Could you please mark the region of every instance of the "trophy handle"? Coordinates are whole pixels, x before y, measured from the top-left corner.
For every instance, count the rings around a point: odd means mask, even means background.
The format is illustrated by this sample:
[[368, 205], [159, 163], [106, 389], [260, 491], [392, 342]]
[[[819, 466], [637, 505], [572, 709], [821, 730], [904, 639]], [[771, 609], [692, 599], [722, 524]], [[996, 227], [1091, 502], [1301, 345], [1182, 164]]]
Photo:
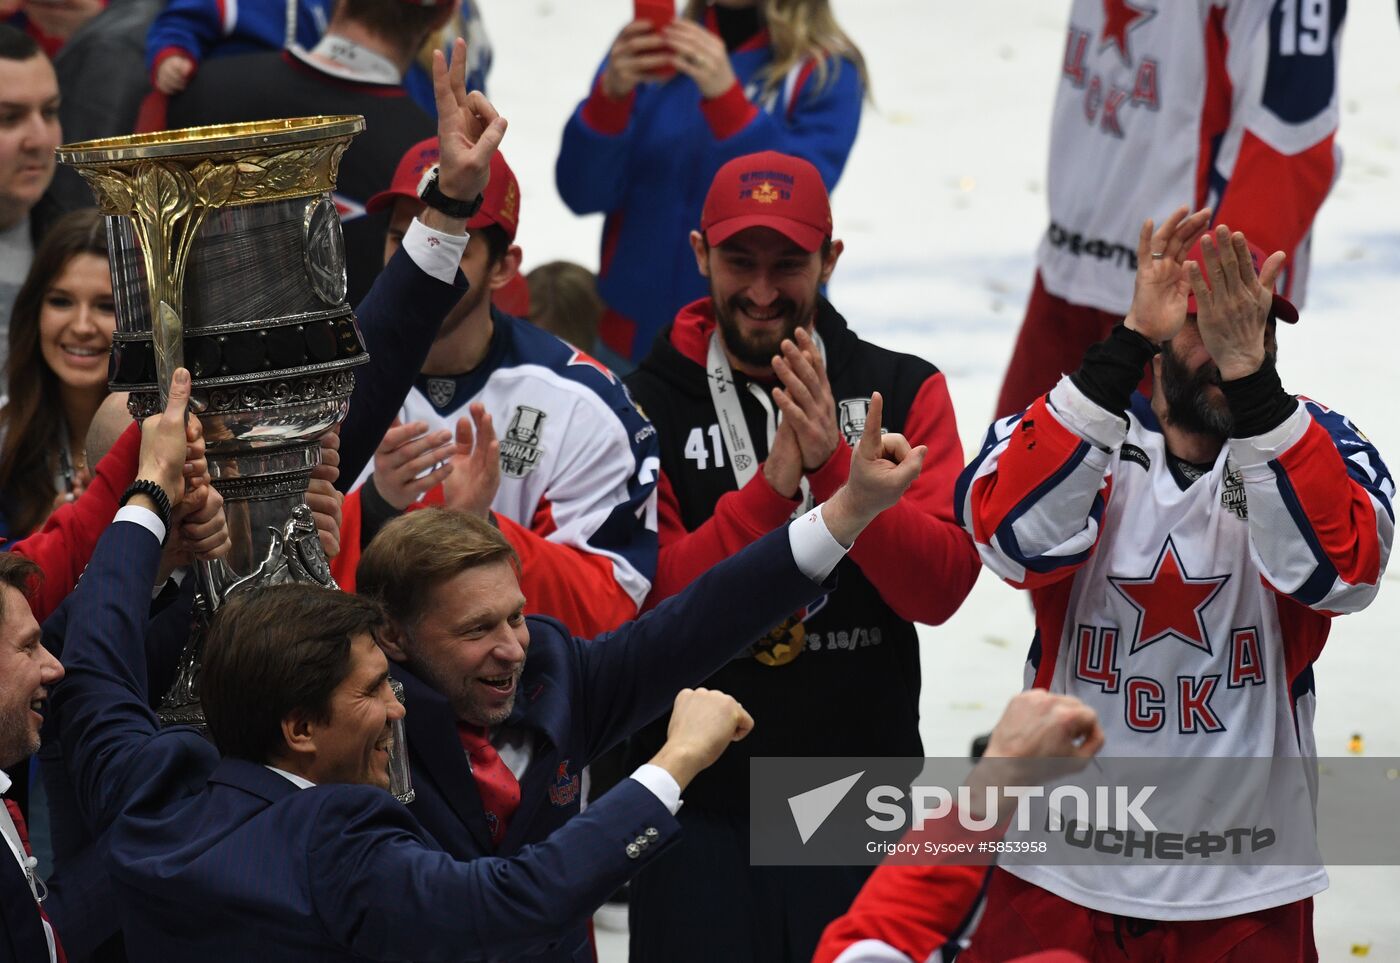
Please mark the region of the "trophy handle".
[[165, 408], [168, 402], [169, 389], [176, 369], [183, 366], [183, 323], [178, 311], [162, 298], [158, 301], [153, 333], [153, 343], [161, 410]]

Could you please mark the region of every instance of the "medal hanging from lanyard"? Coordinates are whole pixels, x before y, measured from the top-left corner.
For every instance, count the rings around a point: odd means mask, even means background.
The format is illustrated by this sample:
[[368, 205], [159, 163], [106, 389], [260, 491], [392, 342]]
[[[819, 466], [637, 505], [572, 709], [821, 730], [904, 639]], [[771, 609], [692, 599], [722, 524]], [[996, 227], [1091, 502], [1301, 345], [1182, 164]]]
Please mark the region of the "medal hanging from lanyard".
[[[707, 357], [707, 382], [737, 488], [743, 488], [757, 472], [759, 460], [742, 408], [732, 369], [721, 345], [718, 327], [709, 338]], [[775, 666], [788, 664], [800, 655], [805, 645], [804, 611], [791, 616], [751, 647], [750, 655], [764, 665]], [[778, 420], [771, 399], [759, 385], [749, 381], [746, 389], [760, 403], [766, 414], [766, 449], [770, 449], [776, 435]], [[797, 517], [811, 510], [813, 499], [806, 476], [800, 479], [800, 503], [790, 517]], [[824, 343], [817, 331], [811, 330], [812, 338], [824, 363], [826, 359]]]

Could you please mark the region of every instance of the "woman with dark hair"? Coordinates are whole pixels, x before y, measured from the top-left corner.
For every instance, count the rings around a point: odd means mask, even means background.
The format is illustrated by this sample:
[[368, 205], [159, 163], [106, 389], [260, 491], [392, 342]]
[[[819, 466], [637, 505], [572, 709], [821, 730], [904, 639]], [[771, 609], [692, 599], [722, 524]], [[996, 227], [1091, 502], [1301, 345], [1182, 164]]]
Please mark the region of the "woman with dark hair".
[[6, 380], [10, 391], [0, 411], [0, 537], [15, 540], [38, 528], [58, 504], [80, 495], [90, 476], [83, 449], [89, 425], [107, 393], [108, 358], [116, 323], [103, 220], [94, 208], [70, 212], [55, 222], [37, 251], [28, 276], [19, 291], [10, 320]]
[[606, 307], [599, 340], [623, 359], [642, 360], [658, 334], [685, 304], [709, 293], [687, 238], [699, 224], [703, 199], [717, 170], [730, 159], [767, 150], [798, 156], [814, 164], [829, 192], [844, 169], [869, 87], [864, 58], [834, 17], [829, 0], [688, 0], [674, 20], [670, 0], [660, 0], [657, 20], [638, 19], [624, 27], [594, 79], [592, 90], [567, 123], [555, 169], [561, 199], [577, 214], [605, 212], [598, 287]]

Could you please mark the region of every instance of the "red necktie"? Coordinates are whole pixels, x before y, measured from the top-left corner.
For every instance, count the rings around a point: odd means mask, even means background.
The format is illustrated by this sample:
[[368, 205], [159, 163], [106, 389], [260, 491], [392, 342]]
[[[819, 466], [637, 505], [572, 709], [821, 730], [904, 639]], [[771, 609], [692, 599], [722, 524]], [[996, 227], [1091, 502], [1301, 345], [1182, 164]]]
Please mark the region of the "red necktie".
[[[4, 804], [19, 835], [22, 846], [26, 855], [32, 855], [27, 832], [27, 826], [22, 813], [17, 804], [9, 799], [3, 799]], [[66, 963], [66, 958], [57, 933], [54, 930], [54, 939], [57, 963]], [[44, 911], [41, 903], [36, 903], [40, 917], [47, 924], [49, 923], [47, 915]], [[48, 928], [52, 930], [51, 923]]]
[[520, 787], [518, 781], [490, 742], [484, 728], [458, 722], [460, 741], [469, 758], [472, 771], [476, 781], [494, 846], [498, 846], [504, 837], [508, 824], [520, 801]]

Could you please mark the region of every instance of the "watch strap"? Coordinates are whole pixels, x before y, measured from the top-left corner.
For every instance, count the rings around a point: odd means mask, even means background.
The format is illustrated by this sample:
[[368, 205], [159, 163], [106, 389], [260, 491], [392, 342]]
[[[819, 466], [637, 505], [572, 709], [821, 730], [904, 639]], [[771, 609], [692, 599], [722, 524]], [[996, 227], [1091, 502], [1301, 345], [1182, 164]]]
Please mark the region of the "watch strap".
[[428, 206], [450, 217], [468, 219], [476, 216], [484, 201], [484, 194], [479, 194], [469, 202], [449, 197], [440, 188], [438, 170], [436, 166], [430, 169], [421, 184], [418, 197]]
[[171, 527], [172, 507], [169, 499], [160, 484], [148, 479], [137, 479], [131, 483], [122, 495], [120, 505], [125, 506], [131, 498], [138, 494], [143, 494], [150, 498], [156, 505], [157, 513], [166, 531], [166, 540], [168, 541]]

